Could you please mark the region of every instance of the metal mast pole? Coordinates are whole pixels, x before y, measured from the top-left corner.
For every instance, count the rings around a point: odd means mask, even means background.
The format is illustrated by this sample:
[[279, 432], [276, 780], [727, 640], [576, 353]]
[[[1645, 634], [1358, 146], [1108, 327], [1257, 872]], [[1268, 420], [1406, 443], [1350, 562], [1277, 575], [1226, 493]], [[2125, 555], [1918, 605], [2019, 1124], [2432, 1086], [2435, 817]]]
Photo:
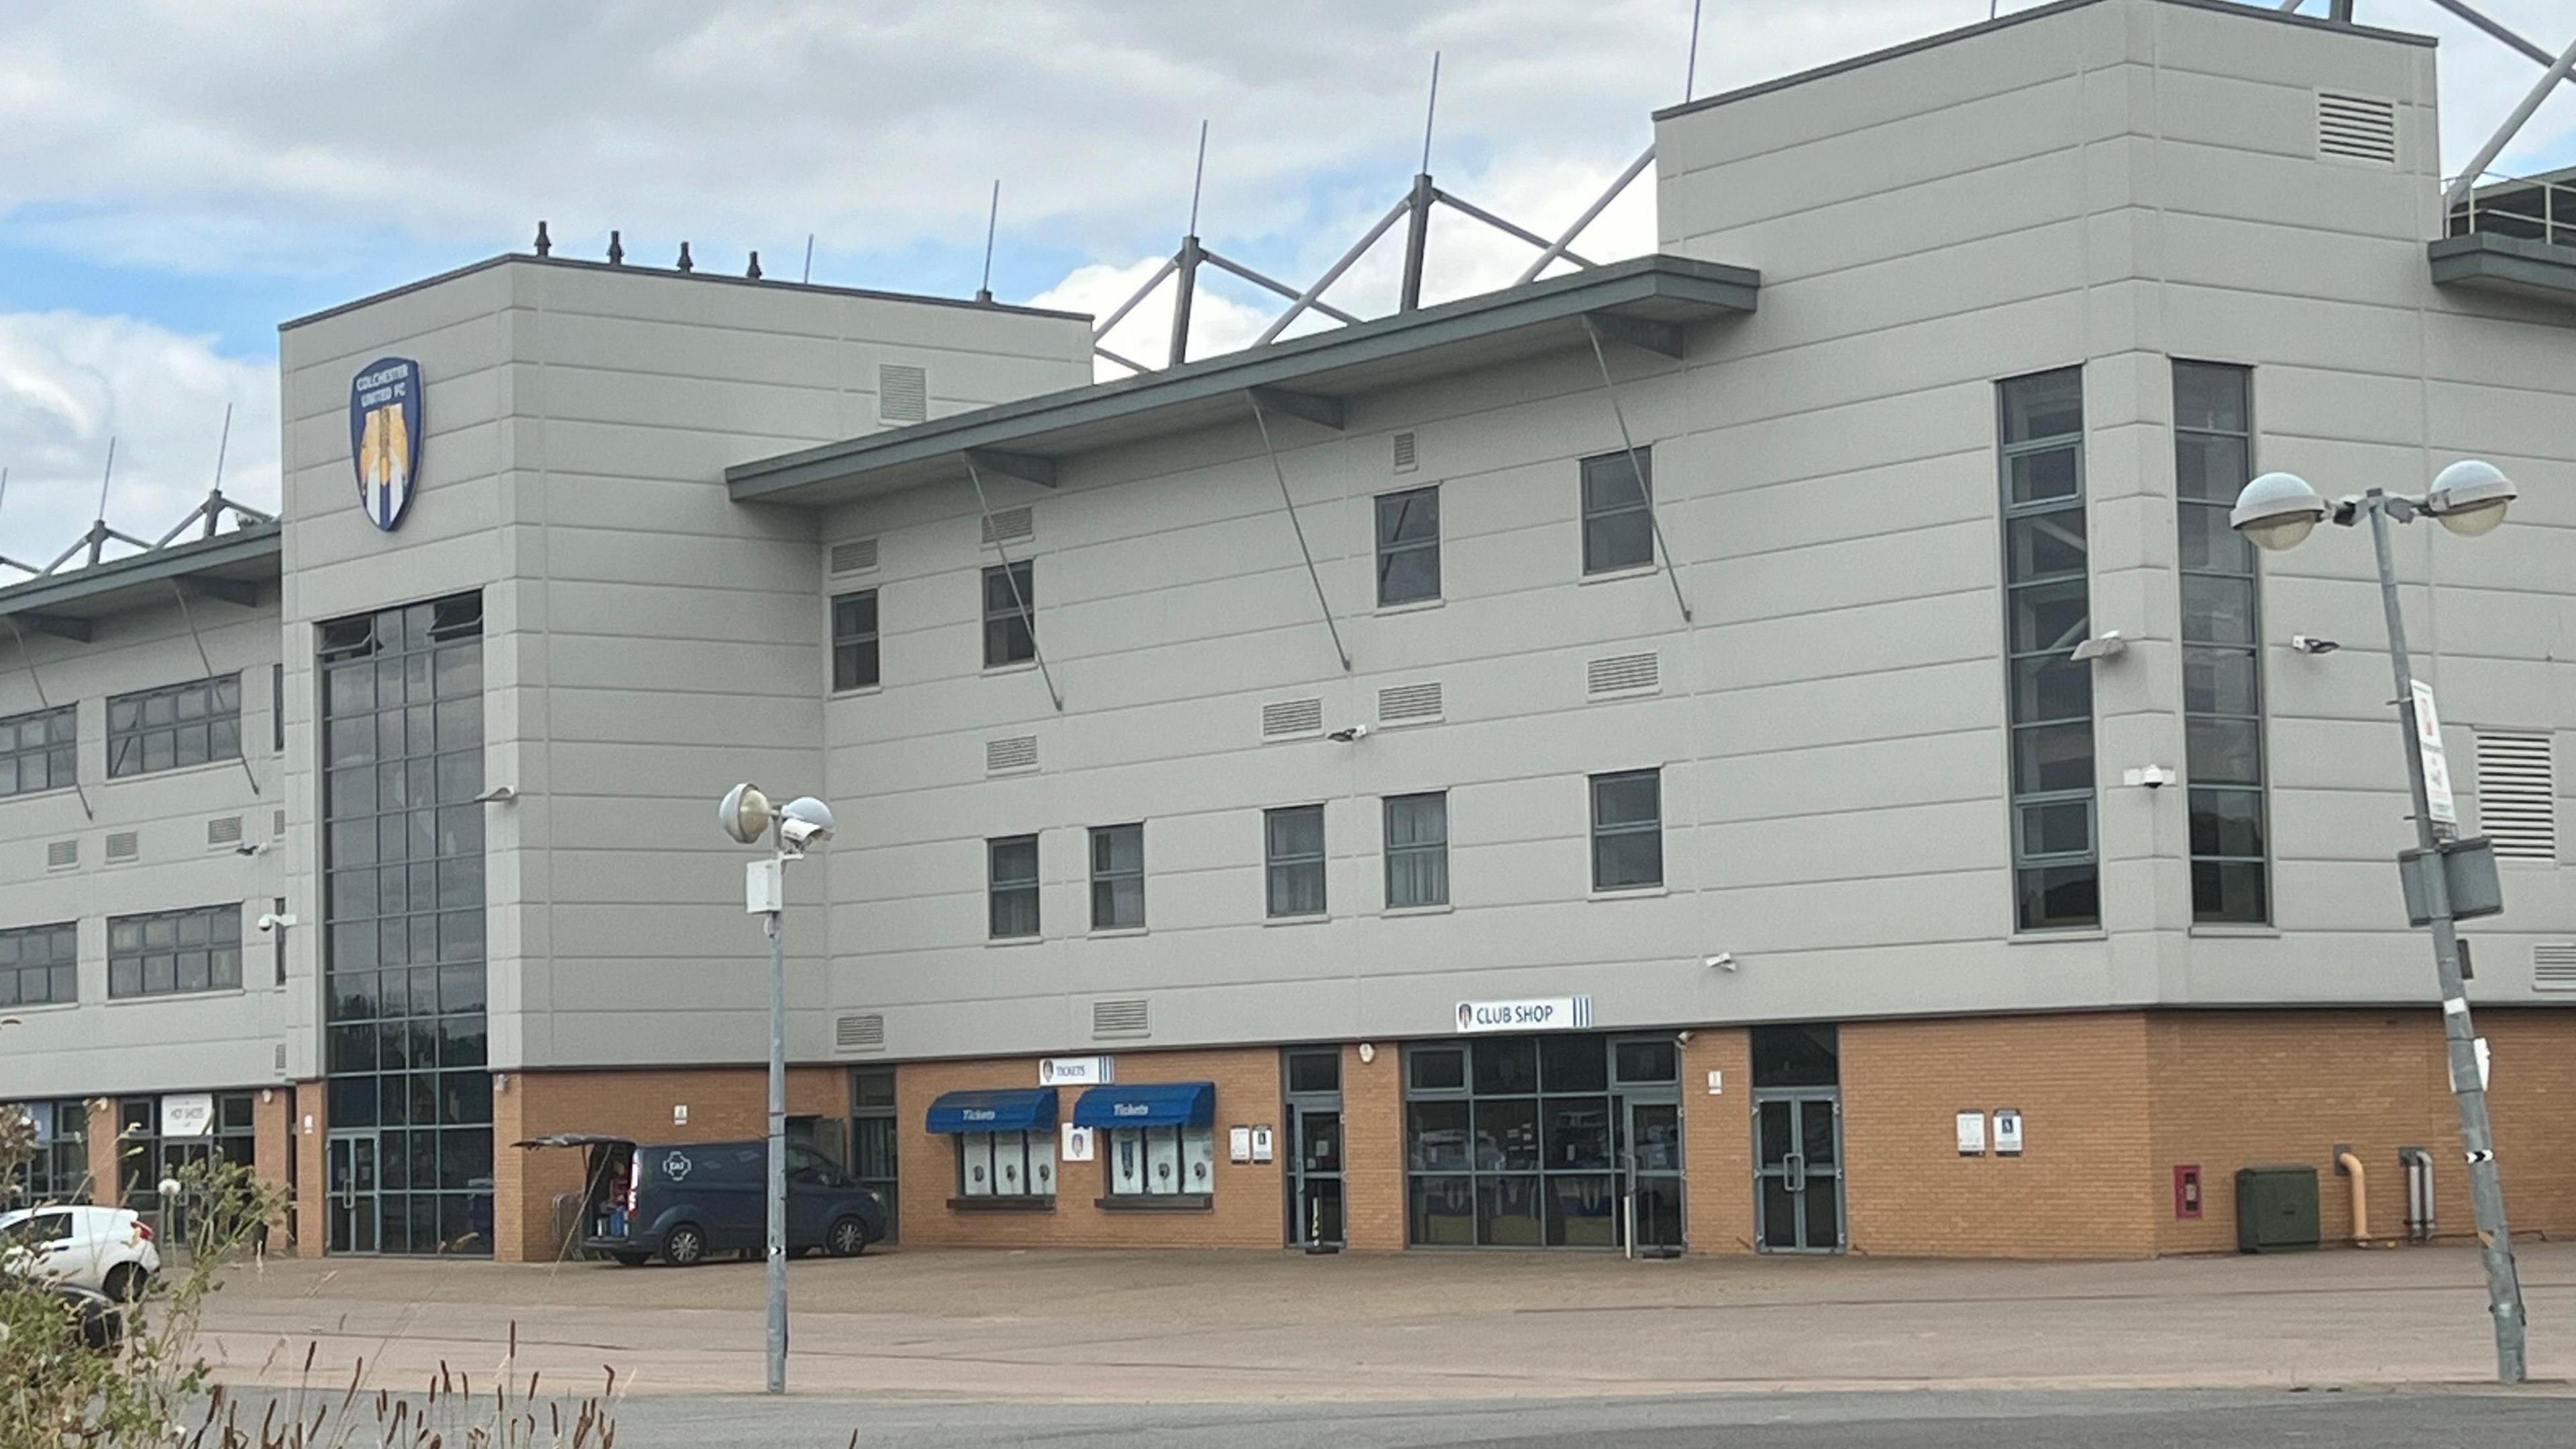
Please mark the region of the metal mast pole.
[[782, 909], [769, 911], [765, 920], [770, 943], [769, 1006], [767, 1219], [766, 1226], [767, 1289], [767, 1393], [784, 1394], [786, 1385], [788, 1331], [787, 1300], [785, 1013], [783, 946], [783, 886], [785, 855], [783, 851], [774, 858], [782, 893], [777, 898]]
[[[2506, 1219], [2485, 1094], [2478, 1067], [2470, 1008], [2467, 1002], [2446, 879], [2436, 856], [2424, 877], [2445, 1032], [2450, 1082], [2458, 1109], [2473, 1210], [2487, 1279], [2496, 1345], [2498, 1381], [2516, 1385], [2526, 1379], [2524, 1307]], [[2430, 811], [2424, 764], [2420, 751], [2415, 693], [2388, 533], [2388, 496], [2374, 488], [2358, 502], [2370, 521], [2389, 643], [2418, 844], [2429, 853], [2440, 843]]]

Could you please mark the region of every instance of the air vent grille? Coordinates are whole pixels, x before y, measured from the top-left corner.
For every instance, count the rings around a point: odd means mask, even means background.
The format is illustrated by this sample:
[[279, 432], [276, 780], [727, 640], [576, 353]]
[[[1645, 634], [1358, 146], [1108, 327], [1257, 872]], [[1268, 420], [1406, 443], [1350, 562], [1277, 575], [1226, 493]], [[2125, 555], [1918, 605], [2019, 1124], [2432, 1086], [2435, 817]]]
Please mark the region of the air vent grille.
[[2535, 990], [2558, 991], [2576, 991], [2576, 942], [2536, 943], [2533, 947], [2533, 977]]
[[879, 559], [877, 538], [869, 538], [833, 544], [829, 552], [829, 571], [835, 576], [868, 571], [877, 567]]
[[884, 1017], [880, 1012], [837, 1016], [835, 1023], [835, 1050], [854, 1051], [883, 1049], [885, 1042]]
[[46, 848], [46, 865], [48, 869], [63, 869], [77, 866], [79, 859], [79, 843], [76, 838], [49, 842]]
[[2398, 158], [2396, 110], [2394, 100], [2323, 91], [2316, 95], [2317, 117], [2317, 143], [2319, 154], [2393, 166]]
[[1392, 441], [1392, 453], [1393, 471], [1403, 473], [1415, 471], [1418, 465], [1416, 433], [1408, 431], [1395, 434]]
[[2551, 738], [2548, 734], [2488, 732], [2476, 731], [2477, 811], [2479, 831], [2491, 840], [2497, 857], [2553, 861], [2557, 853], [2555, 834], [2555, 792]]
[[283, 809], [279, 809], [274, 812], [272, 838], [278, 840], [283, 840], [287, 832], [287, 812]]
[[1033, 510], [1024, 506], [998, 511], [985, 516], [982, 521], [981, 538], [985, 545], [1029, 540], [1034, 537]]
[[210, 818], [206, 824], [206, 838], [209, 847], [237, 846], [243, 839], [243, 817], [236, 816]]
[[1441, 718], [1444, 705], [1442, 684], [1434, 681], [1384, 687], [1378, 693], [1378, 718], [1381, 725], [1434, 721]]
[[879, 388], [879, 414], [881, 422], [898, 424], [924, 422], [927, 417], [926, 370], [917, 366], [883, 364], [878, 368]]
[[1092, 1005], [1093, 1038], [1142, 1037], [1149, 1034], [1148, 1002], [1143, 998], [1095, 1000]]
[[287, 1068], [286, 1049], [285, 1043], [274, 1044], [273, 1053], [274, 1070], [280, 1073], [285, 1072]]
[[986, 769], [988, 774], [1033, 770], [1039, 766], [1038, 741], [1036, 736], [1021, 736], [989, 740], [986, 745]]
[[139, 832], [127, 831], [111, 833], [106, 836], [105, 849], [105, 859], [110, 862], [120, 862], [133, 861], [139, 857]]
[[1322, 730], [1322, 702], [1319, 697], [1272, 702], [1264, 705], [1261, 718], [1261, 731], [1264, 739], [1282, 739], [1320, 734]]
[[1598, 658], [1588, 661], [1586, 668], [1586, 693], [1591, 698], [1617, 697], [1653, 693], [1660, 689], [1660, 668], [1659, 653], [1647, 652]]

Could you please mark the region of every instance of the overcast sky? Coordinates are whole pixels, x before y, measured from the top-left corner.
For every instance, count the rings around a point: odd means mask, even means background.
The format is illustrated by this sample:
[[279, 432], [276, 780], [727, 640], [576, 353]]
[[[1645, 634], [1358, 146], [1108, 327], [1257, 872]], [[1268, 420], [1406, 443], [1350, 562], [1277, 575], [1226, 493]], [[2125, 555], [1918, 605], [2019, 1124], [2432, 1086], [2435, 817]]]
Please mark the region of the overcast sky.
[[[1302, 284], [1400, 196], [1419, 160], [1430, 57], [1444, 53], [1432, 168], [1446, 188], [1546, 233], [1567, 223], [1650, 139], [1649, 111], [1682, 99], [1691, 0], [947, 0], [547, 0], [427, 0], [354, 6], [331, 0], [0, 0], [0, 465], [12, 470], [0, 514], [0, 553], [45, 563], [87, 525], [109, 436], [119, 438], [111, 522], [155, 538], [205, 491], [226, 403], [235, 407], [226, 489], [260, 503], [276, 499], [277, 322], [505, 250], [524, 250], [542, 216], [563, 255], [598, 256], [615, 226], [632, 260], [668, 265], [684, 237], [702, 268], [736, 270], [754, 247], [771, 276], [796, 276], [812, 235], [814, 280], [962, 296], [976, 289], [990, 184], [1003, 187], [992, 289], [1003, 299], [1105, 312], [1148, 275], [1184, 228], [1199, 121], [1211, 122], [1200, 230], [1211, 247]], [[1705, 0], [1698, 93], [1760, 80], [1986, 18], [1984, 0]], [[2446, 163], [2460, 165], [2538, 76], [2538, 68], [2421, 0], [2360, 0], [2363, 21], [2440, 36]], [[1468, 224], [1436, 232], [1430, 292], [1453, 297], [1509, 282], [1528, 252]], [[2576, 95], [2563, 86], [2497, 168], [2520, 173], [2576, 160]], [[1223, 278], [1201, 293], [1199, 352], [1248, 341], [1269, 312], [1261, 295]], [[1649, 176], [1589, 232], [1581, 249], [1597, 260], [1643, 252], [1653, 241]], [[2570, 0], [2479, 0], [2497, 18], [2554, 51], [2576, 21]], [[1392, 305], [1392, 243], [1333, 295], [1364, 315]], [[1149, 307], [1111, 339], [1151, 356], [1164, 323]]]

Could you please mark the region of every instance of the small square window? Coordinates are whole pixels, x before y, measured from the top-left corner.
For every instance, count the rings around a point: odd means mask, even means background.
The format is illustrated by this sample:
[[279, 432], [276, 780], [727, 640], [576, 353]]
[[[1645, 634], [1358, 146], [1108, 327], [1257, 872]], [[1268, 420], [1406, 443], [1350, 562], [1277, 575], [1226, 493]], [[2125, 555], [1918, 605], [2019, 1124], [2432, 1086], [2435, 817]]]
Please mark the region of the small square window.
[[831, 603], [833, 690], [840, 691], [871, 687], [879, 684], [878, 591], [870, 589], [835, 596]]
[[1430, 907], [1449, 904], [1449, 872], [1445, 792], [1386, 797], [1384, 801], [1386, 904], [1389, 909]]
[[1437, 485], [1378, 496], [1376, 500], [1377, 597], [1380, 607], [1440, 598], [1441, 587], [1440, 489]]
[[1580, 465], [1584, 572], [1588, 575], [1650, 565], [1654, 558], [1654, 525], [1651, 512], [1651, 449], [1640, 448], [1584, 459]]
[[1040, 901], [1037, 836], [1032, 834], [994, 839], [988, 842], [989, 898], [989, 928], [992, 939], [1036, 937], [1040, 934]]
[[1324, 810], [1321, 804], [1265, 811], [1265, 851], [1267, 914], [1273, 918], [1319, 915], [1326, 913]]
[[1145, 922], [1144, 899], [1144, 861], [1141, 823], [1097, 828], [1090, 831], [1092, 911], [1092, 929], [1099, 930], [1143, 928]]
[[1590, 781], [1593, 870], [1593, 889], [1605, 891], [1657, 886], [1664, 882], [1660, 814], [1660, 770], [1644, 770], [1592, 776]]
[[1035, 657], [1033, 621], [1036, 604], [1032, 562], [1025, 561], [1003, 566], [988, 566], [983, 571], [984, 667], [989, 668], [1030, 661]]

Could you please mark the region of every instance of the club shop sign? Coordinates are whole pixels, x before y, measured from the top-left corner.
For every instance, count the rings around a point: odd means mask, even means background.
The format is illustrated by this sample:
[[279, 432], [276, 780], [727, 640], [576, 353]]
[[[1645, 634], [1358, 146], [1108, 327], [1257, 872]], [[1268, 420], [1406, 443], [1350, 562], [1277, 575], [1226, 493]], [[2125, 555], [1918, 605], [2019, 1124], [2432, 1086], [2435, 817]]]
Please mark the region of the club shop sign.
[[1588, 994], [1559, 998], [1494, 1001], [1461, 1001], [1456, 1010], [1457, 1030], [1463, 1034], [1588, 1029], [1592, 1026], [1592, 1003]]

